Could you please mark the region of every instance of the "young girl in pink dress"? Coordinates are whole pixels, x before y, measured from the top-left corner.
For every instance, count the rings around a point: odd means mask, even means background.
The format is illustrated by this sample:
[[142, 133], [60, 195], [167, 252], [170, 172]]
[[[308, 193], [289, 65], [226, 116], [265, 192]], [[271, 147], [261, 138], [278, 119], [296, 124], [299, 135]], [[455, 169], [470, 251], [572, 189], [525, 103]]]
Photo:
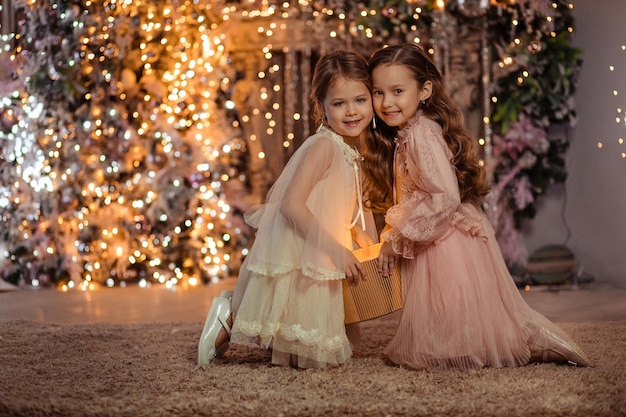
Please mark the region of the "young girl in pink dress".
[[344, 322], [342, 278], [355, 282], [362, 278], [361, 265], [351, 252], [355, 243], [363, 248], [374, 241], [364, 230], [375, 231], [372, 214], [367, 229], [361, 196], [360, 156], [357, 147], [373, 116], [369, 75], [365, 58], [353, 52], [339, 51], [321, 57], [313, 76], [311, 96], [316, 120], [320, 125], [317, 133], [306, 139], [293, 155], [269, 192], [265, 204], [251, 208], [245, 216], [247, 222], [257, 229], [254, 243], [242, 266], [231, 302], [227, 295], [214, 298], [199, 342], [198, 361], [199, 366], [208, 365], [217, 353], [225, 349], [230, 335], [230, 342], [271, 349], [273, 364], [306, 368], [336, 366], [349, 360], [352, 353]]
[[464, 129], [462, 114], [445, 91], [440, 72], [419, 46], [410, 44], [392, 46], [376, 51], [370, 59], [374, 106], [379, 135], [376, 152], [381, 160], [393, 160], [393, 191], [383, 182], [368, 184], [370, 204], [382, 206], [392, 198], [394, 202], [385, 215], [386, 224], [381, 236], [383, 243], [379, 263], [382, 273], [388, 274], [396, 260], [400, 259], [405, 305], [395, 334], [385, 349], [385, 354], [393, 363], [417, 369], [448, 368], [514, 367], [534, 362], [562, 362], [586, 367], [590, 362], [579, 347], [559, 328], [524, 302], [504, 262], [491, 225], [481, 208], [482, 198], [490, 191], [474, 142]]

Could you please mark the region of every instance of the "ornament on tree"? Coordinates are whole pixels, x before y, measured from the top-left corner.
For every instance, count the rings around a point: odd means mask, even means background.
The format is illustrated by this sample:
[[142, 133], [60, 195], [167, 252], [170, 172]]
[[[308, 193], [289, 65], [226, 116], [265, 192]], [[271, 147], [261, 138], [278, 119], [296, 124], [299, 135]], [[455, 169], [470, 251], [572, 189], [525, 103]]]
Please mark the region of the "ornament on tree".
[[398, 11], [397, 7], [393, 6], [387, 6], [389, 7], [384, 7], [381, 11], [382, 15], [390, 19], [396, 17], [398, 13]]
[[490, 4], [490, 0], [452, 0], [450, 3], [450, 7], [455, 10], [457, 10], [463, 15], [470, 18], [474, 18], [479, 17], [485, 15]]
[[121, 81], [123, 88], [123, 92], [130, 96], [134, 95], [137, 90], [137, 77], [135, 73], [132, 69], [128, 68], [124, 68], [121, 73]]

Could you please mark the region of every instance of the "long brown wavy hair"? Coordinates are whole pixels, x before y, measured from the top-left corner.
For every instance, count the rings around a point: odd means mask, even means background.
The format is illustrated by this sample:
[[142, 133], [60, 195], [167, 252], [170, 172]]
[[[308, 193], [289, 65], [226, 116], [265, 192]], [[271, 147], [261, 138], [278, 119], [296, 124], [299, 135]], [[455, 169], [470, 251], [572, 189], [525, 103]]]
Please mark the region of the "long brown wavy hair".
[[[442, 75], [429, 57], [418, 45], [408, 43], [385, 47], [374, 52], [369, 60], [370, 77], [375, 68], [381, 65], [403, 65], [411, 71], [420, 88], [429, 80], [432, 84], [432, 95], [420, 107], [425, 116], [437, 122], [442, 128], [444, 140], [453, 154], [451, 162], [455, 170], [462, 202], [468, 202], [480, 206], [484, 198], [491, 189], [487, 181], [485, 168], [480, 162], [477, 143], [468, 133], [465, 127], [463, 114], [458, 106], [445, 91]], [[380, 143], [366, 143], [367, 159], [373, 163], [376, 158], [375, 153], [380, 151], [379, 166], [387, 172], [385, 177], [379, 177], [381, 182], [372, 181], [374, 172], [369, 165], [365, 171], [367, 177], [366, 190], [370, 200], [368, 204], [374, 208], [387, 206], [391, 187], [387, 180], [391, 172], [388, 164], [394, 157], [388, 153], [394, 148], [393, 139], [397, 134], [397, 129], [388, 126], [378, 118], [375, 141]], [[380, 161], [384, 157], [387, 161]]]
[[395, 138], [397, 134], [397, 129], [390, 127], [384, 123], [374, 115], [376, 125], [376, 129], [365, 136], [364, 145], [361, 152], [364, 158], [362, 162], [364, 205], [375, 212], [384, 213], [394, 204], [393, 197], [393, 157], [395, 149]]

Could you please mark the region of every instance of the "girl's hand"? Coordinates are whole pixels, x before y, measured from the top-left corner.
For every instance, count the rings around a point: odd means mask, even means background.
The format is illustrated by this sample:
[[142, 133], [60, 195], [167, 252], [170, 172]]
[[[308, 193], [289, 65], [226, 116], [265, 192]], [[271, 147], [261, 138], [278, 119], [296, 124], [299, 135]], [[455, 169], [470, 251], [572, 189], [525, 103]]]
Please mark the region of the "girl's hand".
[[346, 259], [345, 270], [346, 280], [351, 284], [358, 284], [359, 280], [364, 278], [362, 266], [361, 264], [350, 250], [346, 249]]
[[364, 231], [360, 225], [355, 225], [351, 230], [352, 240], [361, 248], [365, 248], [369, 246], [374, 244], [373, 238], [365, 231]]
[[378, 258], [378, 270], [383, 276], [387, 277], [392, 274], [397, 262], [398, 256], [393, 250], [391, 243], [387, 242], [383, 242]]

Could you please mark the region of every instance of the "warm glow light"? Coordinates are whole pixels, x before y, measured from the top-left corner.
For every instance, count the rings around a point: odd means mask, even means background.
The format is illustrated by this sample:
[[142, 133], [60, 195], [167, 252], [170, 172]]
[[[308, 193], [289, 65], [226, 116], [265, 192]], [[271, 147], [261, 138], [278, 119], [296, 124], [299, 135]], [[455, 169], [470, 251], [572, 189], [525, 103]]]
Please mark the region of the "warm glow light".
[[[282, 147], [288, 150], [310, 126], [309, 108], [297, 106], [299, 92], [310, 84], [311, 75], [295, 71], [291, 47], [280, 45], [299, 19], [315, 29], [310, 36], [324, 36], [338, 44], [346, 44], [358, 36], [380, 40], [380, 30], [360, 21], [383, 18], [382, 8], [329, 6], [322, 2], [226, 2], [165, 2], [158, 7], [146, 1], [118, 0], [100, 3], [89, 0], [64, 11], [65, 3], [56, 3], [48, 10], [50, 31], [44, 25], [29, 33], [44, 35], [28, 44], [54, 44], [60, 32], [68, 35], [63, 44], [72, 56], [55, 55], [64, 48], [49, 48], [31, 68], [44, 68], [43, 74], [28, 74], [45, 79], [50, 86], [67, 88], [68, 100], [76, 100], [70, 112], [64, 103], [53, 102], [68, 119], [54, 118], [55, 109], [35, 95], [24, 95], [19, 106], [7, 95], [5, 104], [0, 104], [3, 119], [23, 118], [7, 143], [18, 142], [27, 151], [14, 157], [22, 175], [8, 198], [0, 197], [0, 207], [23, 204], [33, 198], [21, 191], [30, 186], [37, 192], [47, 192], [60, 203], [55, 209], [59, 217], [50, 219], [51, 235], [47, 236], [44, 228], [28, 230], [42, 212], [19, 224], [21, 237], [44, 236], [53, 243], [32, 253], [60, 256], [67, 250], [75, 263], [85, 267], [59, 289], [125, 286], [126, 278], [144, 288], [155, 282], [171, 287], [185, 283], [199, 285], [202, 276], [215, 281], [228, 274], [230, 262], [236, 263], [248, 249], [236, 248], [240, 230], [236, 232], [230, 217], [241, 208], [224, 199], [231, 178], [249, 182], [250, 174], [230, 165], [244, 149], [252, 160], [264, 161], [274, 156], [263, 147], [266, 136], [283, 138]], [[233, 41], [221, 26], [225, 22], [237, 22], [249, 17], [259, 22], [246, 39], [262, 39], [263, 46], [252, 75], [263, 86], [254, 91], [257, 102], [245, 112], [232, 96], [242, 75], [229, 54]], [[420, 32], [422, 13], [429, 13], [427, 2], [410, 1], [405, 13], [416, 21], [409, 25], [393, 23], [395, 28], [412, 31], [406, 37], [418, 43], [433, 41]], [[519, 63], [507, 56], [496, 63], [503, 70]], [[445, 0], [434, 1], [438, 20], [447, 8]], [[522, 67], [517, 84], [528, 82], [529, 72]], [[68, 20], [75, 30], [53, 32]], [[89, 89], [81, 92], [81, 85], [73, 84], [78, 80], [88, 80]], [[102, 17], [82, 9], [98, 6]], [[172, 254], [179, 251], [187, 256], [184, 264]], [[542, 24], [555, 26], [553, 16], [546, 16]], [[296, 61], [306, 59], [302, 49], [298, 48]], [[193, 243], [183, 251], [178, 245], [187, 241]], [[61, 79], [68, 74], [77, 75], [71, 82]], [[255, 124], [254, 133], [244, 132], [249, 124]], [[485, 99], [493, 104], [499, 103], [496, 96]], [[30, 117], [24, 117], [14, 109], [23, 109]], [[434, 47], [428, 46], [428, 54], [436, 56]], [[125, 49], [136, 41], [138, 50]], [[76, 97], [70, 96], [72, 87], [78, 90]], [[626, 121], [618, 111], [618, 124]], [[484, 137], [478, 141], [483, 146], [489, 144]], [[196, 249], [201, 254], [189, 262]], [[513, 44], [523, 44], [518, 37]], [[50, 114], [52, 120], [41, 122]], [[315, 44], [326, 41], [315, 38]]]

